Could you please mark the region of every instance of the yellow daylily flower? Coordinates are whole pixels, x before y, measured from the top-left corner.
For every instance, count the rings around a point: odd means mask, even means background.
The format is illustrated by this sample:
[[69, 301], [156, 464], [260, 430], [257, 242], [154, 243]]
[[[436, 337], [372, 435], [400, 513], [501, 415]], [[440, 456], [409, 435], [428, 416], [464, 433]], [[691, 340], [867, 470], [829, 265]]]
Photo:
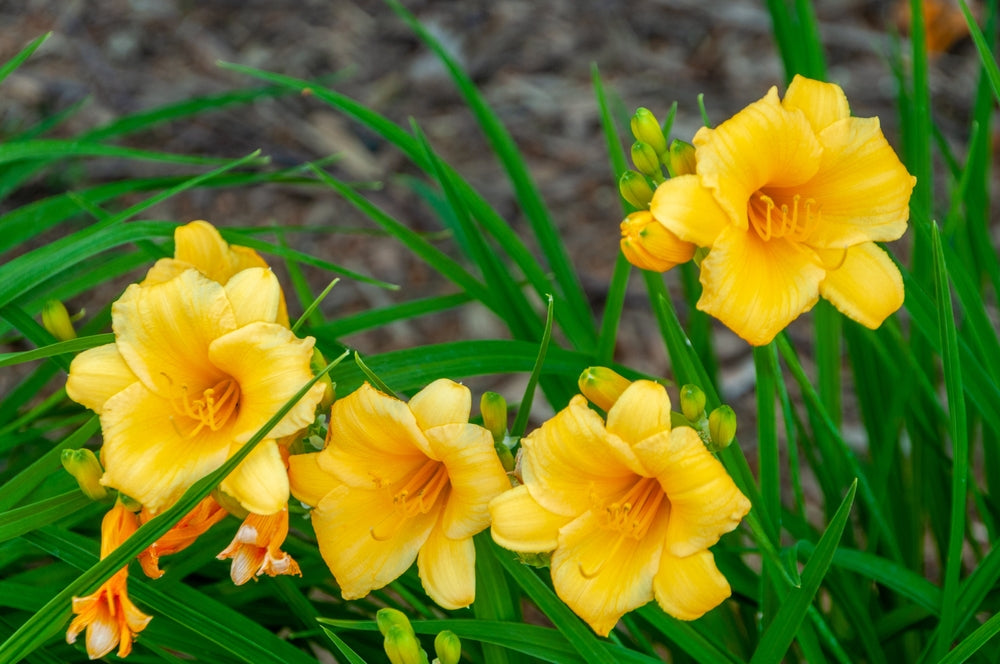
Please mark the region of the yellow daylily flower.
[[[101, 482], [130, 496], [155, 513], [172, 504], [189, 486], [218, 467], [245, 442], [312, 377], [313, 338], [299, 339], [278, 322], [280, 290], [276, 277], [266, 268], [254, 267], [237, 272], [223, 285], [190, 268], [162, 282], [131, 285], [112, 307], [112, 325], [116, 342], [79, 353], [72, 363], [66, 387], [69, 397], [100, 414], [103, 437], [102, 459], [105, 470]], [[308, 427], [326, 388], [318, 383], [306, 394], [220, 486], [252, 513], [273, 514], [286, 506], [289, 494], [285, 466], [276, 439]]]
[[293, 456], [288, 460], [292, 494], [314, 508], [311, 514], [321, 553], [347, 599], [358, 599], [398, 578], [417, 559], [419, 576], [430, 599], [448, 610], [468, 606], [475, 598], [475, 551], [471, 537], [489, 526], [488, 502], [511, 485], [494, 450], [492, 435], [485, 428], [469, 423], [471, 395], [467, 387], [441, 378], [423, 389], [407, 403], [379, 392], [367, 384], [332, 405], [327, 446], [320, 452]]
[[[143, 284], [157, 283], [166, 281], [189, 269], [196, 269], [208, 278], [224, 285], [239, 272], [254, 267], [267, 268], [268, 264], [256, 251], [247, 247], [228, 244], [213, 225], [206, 221], [197, 220], [176, 228], [174, 233], [175, 245], [174, 257], [161, 259], [149, 270]], [[289, 323], [284, 297], [282, 292], [279, 297], [277, 322], [288, 327]]]
[[851, 118], [847, 98], [839, 86], [796, 76], [782, 100], [775, 89], [714, 129], [701, 128], [694, 137], [696, 172], [668, 179], [657, 188], [649, 208], [657, 220], [681, 239], [711, 250], [700, 265], [703, 292], [697, 307], [711, 314], [754, 346], [766, 344], [791, 321], [812, 307], [822, 295], [846, 315], [872, 329], [903, 304], [903, 283], [897, 266], [875, 242], [897, 240], [907, 228], [909, 198], [915, 182], [884, 137], [877, 118]]
[[606, 424], [579, 394], [568, 406], [522, 440], [521, 470], [523, 483], [491, 501], [492, 538], [503, 547], [523, 553], [551, 553], [552, 582], [559, 597], [600, 635], [607, 635], [622, 615], [655, 599], [665, 611], [682, 620], [694, 620], [722, 602], [732, 592], [708, 548], [739, 524], [752, 506], [691, 427], [670, 427], [670, 400], [663, 386], [643, 379], [632, 383], [608, 409]]
[[[134, 605], [127, 595], [128, 568], [126, 564], [93, 593], [85, 597], [73, 597], [72, 610], [76, 614], [67, 631], [66, 641], [74, 644], [80, 632], [86, 629], [86, 649], [90, 659], [97, 659], [105, 656], [118, 645], [118, 656], [124, 658], [131, 652], [133, 640], [146, 626], [153, 617], [145, 614]], [[105, 516], [102, 522], [101, 555], [102, 560], [138, 529], [138, 517], [117, 500], [115, 505]]]

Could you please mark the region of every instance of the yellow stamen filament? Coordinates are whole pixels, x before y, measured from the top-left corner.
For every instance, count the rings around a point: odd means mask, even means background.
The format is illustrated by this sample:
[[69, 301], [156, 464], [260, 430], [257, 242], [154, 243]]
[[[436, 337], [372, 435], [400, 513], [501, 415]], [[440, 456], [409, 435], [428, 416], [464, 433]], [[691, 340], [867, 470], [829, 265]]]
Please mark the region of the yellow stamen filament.
[[658, 481], [654, 478], [642, 477], [618, 500], [605, 506], [603, 510], [607, 518], [607, 526], [618, 533], [610, 550], [604, 553], [602, 559], [593, 570], [585, 569], [584, 564], [579, 563], [579, 572], [586, 579], [592, 579], [600, 573], [606, 562], [612, 559], [627, 537], [638, 540], [646, 535], [653, 523], [666, 496]]
[[[432, 509], [440, 496], [449, 486], [449, 478], [445, 464], [428, 458], [409, 478], [404, 485], [393, 493], [392, 500], [395, 510], [370, 530], [371, 537], [378, 541], [385, 541], [393, 537], [407, 518], [426, 513]], [[377, 529], [391, 519], [395, 522], [387, 533], [379, 533]]]
[[227, 377], [203, 391], [200, 398], [192, 399], [187, 385], [183, 385], [178, 388], [173, 387], [172, 381], [167, 377], [171, 384], [171, 403], [176, 413], [187, 417], [195, 421], [195, 427], [185, 434], [189, 438], [195, 436], [206, 427], [212, 431], [219, 431], [238, 410], [240, 395], [239, 385], [234, 379]]
[[798, 194], [792, 196], [790, 204], [784, 201], [779, 205], [771, 196], [758, 191], [750, 200], [748, 207], [748, 216], [750, 223], [760, 238], [765, 241], [775, 238], [785, 238], [797, 242], [805, 241], [822, 218], [815, 199], [809, 198], [804, 199]]

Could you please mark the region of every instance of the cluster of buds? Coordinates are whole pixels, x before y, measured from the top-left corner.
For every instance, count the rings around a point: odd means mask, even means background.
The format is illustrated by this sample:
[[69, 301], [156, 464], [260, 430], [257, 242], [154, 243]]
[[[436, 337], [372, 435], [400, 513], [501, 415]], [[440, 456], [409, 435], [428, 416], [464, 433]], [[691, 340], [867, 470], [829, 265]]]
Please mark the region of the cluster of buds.
[[[680, 388], [680, 402], [681, 412], [671, 412], [671, 423], [673, 427], [686, 426], [695, 430], [710, 451], [717, 453], [729, 446], [735, 438], [736, 430], [736, 415], [729, 405], [722, 405], [707, 413], [706, 408], [707, 399], [703, 390], [696, 385], [686, 384]], [[581, 374], [578, 380], [578, 385], [581, 392], [587, 399], [606, 412], [632, 382], [608, 367], [590, 367]]]
[[735, 438], [737, 424], [735, 412], [730, 406], [723, 404], [707, 413], [705, 409], [706, 403], [706, 395], [700, 387], [692, 384], [682, 385], [680, 392], [681, 414], [683, 420], [675, 421], [675, 425], [689, 426], [697, 431], [709, 450], [716, 453], [728, 447]]
[[656, 187], [665, 181], [664, 168], [670, 177], [693, 173], [695, 164], [694, 146], [676, 139], [668, 145], [667, 138], [669, 127], [662, 127], [652, 112], [645, 108], [639, 108], [631, 118], [631, 129], [635, 140], [630, 151], [635, 170], [626, 170], [619, 179], [619, 191], [623, 199], [635, 210], [621, 224], [621, 249], [629, 262], [642, 269], [663, 272], [692, 259], [696, 248], [693, 244], [681, 240], [657, 221], [649, 209]]
[[[383, 608], [376, 613], [376, 623], [384, 638], [384, 648], [391, 664], [428, 664], [428, 656], [416, 637], [413, 627], [405, 614], [395, 609]], [[458, 664], [461, 656], [461, 645], [459, 637], [449, 630], [445, 630], [437, 634], [434, 641], [435, 658], [430, 664]]]

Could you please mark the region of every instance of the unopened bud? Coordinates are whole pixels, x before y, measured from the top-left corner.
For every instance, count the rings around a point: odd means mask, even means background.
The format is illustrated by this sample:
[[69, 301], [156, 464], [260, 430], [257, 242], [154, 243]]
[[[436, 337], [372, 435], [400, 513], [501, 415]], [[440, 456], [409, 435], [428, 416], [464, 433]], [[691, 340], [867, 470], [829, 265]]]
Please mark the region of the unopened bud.
[[581, 392], [587, 399], [606, 412], [610, 409], [632, 382], [609, 368], [597, 366], [588, 368], [582, 372], [578, 380], [578, 385]]
[[661, 170], [659, 157], [653, 148], [647, 143], [640, 141], [636, 141], [631, 148], [631, 155], [632, 161], [636, 169], [641, 173], [654, 178], [655, 181], [662, 181], [663, 175]]
[[628, 261], [641, 269], [660, 272], [664, 272], [691, 259], [696, 248], [694, 244], [680, 240], [677, 236], [657, 221], [649, 210], [639, 210], [628, 215], [620, 225], [622, 236], [620, 243], [622, 251]]
[[449, 630], [444, 630], [437, 634], [434, 641], [434, 647], [438, 664], [458, 664], [461, 656], [461, 642], [458, 636], [453, 632]]
[[396, 609], [388, 608], [382, 608], [377, 611], [376, 616], [376, 622], [379, 630], [385, 637], [389, 629], [394, 626], [403, 628], [413, 634], [414, 632], [407, 616], [402, 612]]
[[411, 627], [394, 624], [387, 629], [384, 635], [384, 648], [391, 664], [427, 664], [427, 654], [421, 647]]
[[680, 390], [680, 396], [681, 410], [686, 418], [695, 424], [701, 418], [704, 413], [706, 401], [706, 396], [703, 390], [696, 385], [690, 384], [684, 384]]
[[[321, 412], [328, 412], [335, 398], [335, 387], [328, 372], [320, 378], [319, 382], [325, 386], [324, 396], [316, 408]], [[320, 351], [314, 347], [312, 357], [310, 363], [310, 369], [314, 375], [326, 368], [327, 363], [326, 359]]]
[[624, 171], [619, 181], [619, 190], [622, 197], [632, 206], [639, 209], [648, 208], [650, 202], [653, 196], [653, 191], [643, 175], [635, 171]]
[[730, 445], [735, 438], [737, 426], [736, 414], [730, 406], [726, 405], [722, 405], [712, 411], [709, 416], [709, 430], [713, 445], [719, 450], [724, 449]]
[[55, 300], [47, 300], [44, 304], [42, 310], [42, 321], [44, 328], [60, 341], [65, 341], [73, 339], [77, 337], [76, 333], [67, 310], [61, 301]]
[[499, 442], [503, 440], [507, 430], [507, 426], [508, 410], [505, 398], [501, 395], [495, 392], [486, 391], [482, 396], [480, 403], [480, 409], [483, 419], [484, 426], [492, 435], [495, 442]]
[[663, 155], [667, 150], [667, 144], [663, 132], [657, 119], [652, 112], [645, 108], [639, 107], [635, 112], [631, 119], [630, 124], [633, 135], [637, 140], [649, 144], [657, 155]]
[[696, 154], [694, 146], [678, 139], [675, 139], [670, 146], [668, 155], [666, 161], [668, 171], [672, 177], [683, 175], [696, 173]]
[[102, 500], [108, 496], [107, 488], [100, 484], [100, 479], [103, 474], [103, 470], [99, 461], [96, 456], [90, 449], [82, 448], [80, 449], [64, 449], [61, 454], [61, 462], [65, 470], [75, 478], [82, 492], [90, 499], [96, 501]]

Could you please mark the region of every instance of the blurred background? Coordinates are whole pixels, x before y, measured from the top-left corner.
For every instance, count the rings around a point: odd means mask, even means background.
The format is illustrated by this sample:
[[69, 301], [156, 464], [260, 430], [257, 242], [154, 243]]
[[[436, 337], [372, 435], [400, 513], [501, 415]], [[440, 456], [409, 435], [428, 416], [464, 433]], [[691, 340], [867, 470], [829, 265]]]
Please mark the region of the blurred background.
[[[0, 139], [78, 103], [81, 107], [52, 134], [65, 138], [125, 115], [193, 97], [261, 86], [260, 82], [217, 66], [222, 60], [307, 79], [318, 79], [406, 127], [412, 117], [435, 148], [518, 230], [525, 226], [507, 180], [442, 65], [381, 0], [210, 0], [0, 0], [0, 59], [7, 60], [33, 38], [50, 30], [53, 37], [0, 87]], [[772, 42], [770, 19], [763, 0], [672, 0], [404, 1], [405, 5], [458, 59], [510, 131], [561, 231], [596, 314], [600, 315], [616, 256], [622, 212], [601, 132], [591, 70], [596, 67], [621, 117], [644, 105], [663, 119], [674, 100], [679, 105], [672, 135], [689, 141], [701, 123], [696, 96], [702, 92], [710, 119], [716, 124], [783, 81], [783, 66]], [[400, 222], [428, 233], [441, 230], [439, 222], [403, 178], [416, 172], [395, 149], [316, 99], [285, 94], [175, 122], [127, 139], [127, 145], [174, 152], [236, 158], [259, 148], [279, 168], [339, 154], [330, 171], [346, 181], [372, 183], [371, 199]], [[348, 268], [403, 287], [395, 292], [343, 280], [321, 306], [328, 317], [455, 290], [394, 241], [357, 231], [375, 226], [331, 190], [317, 186], [264, 185], [251, 188], [194, 190], [157, 206], [149, 217], [180, 222], [204, 218], [220, 226], [277, 225], [315, 230], [288, 235], [289, 243]], [[894, 41], [905, 40], [907, 1], [831, 0], [815, 2], [831, 78], [845, 89], [855, 116], [879, 116], [890, 142], [898, 146], [894, 79], [890, 62]], [[934, 115], [945, 140], [963, 145], [978, 63], [957, 8], [945, 0], [924, 3], [929, 17]], [[459, 339], [506, 337], [505, 329], [484, 309], [469, 307], [345, 339], [365, 354]], [[670, 371], [640, 280], [634, 278], [620, 332], [618, 360], [661, 377]], [[93, 160], [49, 174], [0, 204], [0, 212], [63, 189], [138, 175], [135, 162]], [[753, 366], [747, 345], [720, 327], [723, 395], [741, 411], [752, 413]], [[489, 387], [518, 395], [519, 376]], [[308, 271], [317, 293], [334, 275]], [[105, 304], [118, 294], [109, 292], [103, 303], [69, 302], [70, 311]], [[150, 164], [149, 175], [177, 172], [176, 167]], [[800, 321], [791, 330], [808, 342], [808, 323]]]

